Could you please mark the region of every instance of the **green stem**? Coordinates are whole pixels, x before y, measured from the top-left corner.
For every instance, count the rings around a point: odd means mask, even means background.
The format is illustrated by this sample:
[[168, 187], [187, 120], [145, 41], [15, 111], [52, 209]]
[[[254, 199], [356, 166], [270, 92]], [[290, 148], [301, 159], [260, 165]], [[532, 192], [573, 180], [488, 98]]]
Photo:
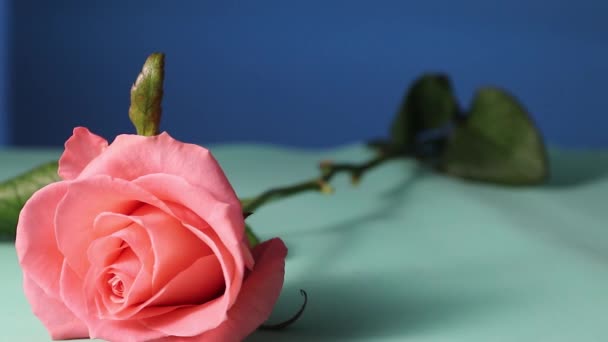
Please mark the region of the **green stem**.
[[266, 203], [307, 191], [315, 191], [320, 190], [320, 185], [317, 178], [314, 180], [308, 181], [289, 186], [276, 188], [266, 191], [255, 197], [243, 201], [243, 212], [253, 212]]
[[377, 155], [367, 161], [360, 163], [334, 163], [330, 161], [324, 161], [320, 163], [321, 175], [313, 179], [287, 186], [274, 188], [266, 191], [254, 197], [243, 200], [243, 212], [249, 213], [254, 212], [262, 206], [268, 203], [305, 192], [312, 191], [317, 191], [328, 194], [334, 192], [329, 183], [336, 175], [343, 172], [350, 173], [353, 184], [357, 184], [364, 173], [390, 160], [406, 156], [404, 154], [396, 151], [379, 151]]

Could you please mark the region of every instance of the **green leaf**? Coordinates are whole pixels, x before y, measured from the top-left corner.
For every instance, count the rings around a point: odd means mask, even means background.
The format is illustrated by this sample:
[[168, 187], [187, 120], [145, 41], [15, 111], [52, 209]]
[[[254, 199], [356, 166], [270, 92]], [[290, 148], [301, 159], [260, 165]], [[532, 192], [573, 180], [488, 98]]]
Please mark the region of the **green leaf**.
[[443, 74], [425, 74], [420, 77], [413, 83], [405, 97], [391, 126], [390, 132], [392, 144], [403, 150], [410, 150], [413, 148], [417, 134], [426, 130], [442, 127], [448, 124], [457, 114], [459, 110], [457, 100], [453, 93], [451, 83], [448, 77]]
[[163, 93], [164, 67], [164, 54], [160, 53], [154, 53], [149, 56], [144, 64], [142, 69], [131, 89], [131, 104], [129, 110], [129, 116], [139, 135], [148, 136], [158, 135], [161, 116], [161, 104]]
[[43, 187], [60, 179], [57, 173], [58, 166], [57, 162], [51, 162], [42, 165], [7, 181], [0, 183], [0, 239], [5, 240], [14, 239], [19, 214], [25, 203], [35, 192]]
[[475, 95], [469, 115], [466, 120], [459, 124], [448, 142], [442, 158], [440, 169], [449, 174], [468, 179], [514, 185], [534, 184], [544, 181], [548, 175], [548, 165], [545, 148], [541, 136], [526, 111], [514, 97], [502, 90], [494, 88], [483, 88]]
[[251, 227], [247, 224], [245, 226], [245, 230], [249, 244], [250, 248], [252, 248], [258, 245], [260, 242], [259, 238], [256, 235], [253, 231]]

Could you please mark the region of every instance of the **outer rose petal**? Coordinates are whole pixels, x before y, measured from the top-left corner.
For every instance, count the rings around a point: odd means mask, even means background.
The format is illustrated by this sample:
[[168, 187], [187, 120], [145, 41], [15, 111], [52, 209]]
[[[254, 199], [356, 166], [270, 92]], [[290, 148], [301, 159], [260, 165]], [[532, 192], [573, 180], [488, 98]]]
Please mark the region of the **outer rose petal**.
[[239, 342], [258, 328], [270, 315], [282, 288], [284, 279], [284, 265], [287, 249], [282, 240], [276, 238], [258, 245], [253, 251], [256, 263], [253, 271], [245, 281], [236, 302], [228, 313], [228, 319], [216, 328], [196, 337], [188, 338], [179, 338], [175, 337], [159, 340], [165, 342]]
[[108, 146], [107, 141], [101, 137], [91, 133], [87, 128], [81, 127], [76, 127], [73, 131], [73, 135], [65, 142], [65, 150], [60, 159], [58, 173], [61, 178], [65, 180], [75, 179], [88, 164], [105, 150]]
[[[20, 214], [18, 222], [15, 246], [23, 273], [30, 278], [47, 293], [58, 296], [59, 292], [58, 280], [62, 268], [63, 258], [57, 247], [54, 226], [54, 218], [56, 205], [64, 196], [67, 190], [67, 182], [58, 182], [49, 185], [35, 193], [26, 203]], [[37, 298], [28, 298], [32, 304]]]
[[83, 171], [79, 177], [84, 178], [102, 174], [131, 181], [145, 175], [157, 173], [175, 175], [186, 180], [190, 184], [205, 188], [209, 191], [219, 200], [226, 203], [240, 206], [240, 202], [218, 163], [207, 149], [197, 145], [183, 143], [172, 138], [168, 133], [164, 132], [158, 136], [148, 137], [133, 135], [119, 135], [102, 155], [92, 161]]
[[276, 238], [258, 245], [253, 251], [255, 262], [255, 267], [244, 283], [236, 302], [228, 313], [228, 319], [217, 328], [202, 335], [200, 340], [219, 341], [240, 341], [257, 329], [270, 315], [282, 288], [284, 279], [284, 268], [287, 249], [281, 239]]
[[88, 329], [60, 299], [60, 289], [59, 282], [63, 261], [63, 256], [58, 250], [54, 227], [55, 208], [67, 191], [67, 182], [57, 182], [49, 185], [35, 193], [27, 202], [20, 214], [15, 245], [20, 263], [24, 274], [24, 292], [35, 314], [43, 323], [53, 338], [58, 339], [88, 337]]
[[70, 311], [57, 296], [53, 297], [44, 292], [33, 280], [24, 274], [23, 282], [24, 290], [26, 297], [30, 300], [34, 314], [41, 320], [54, 340], [64, 339], [87, 338], [89, 337], [87, 326]]

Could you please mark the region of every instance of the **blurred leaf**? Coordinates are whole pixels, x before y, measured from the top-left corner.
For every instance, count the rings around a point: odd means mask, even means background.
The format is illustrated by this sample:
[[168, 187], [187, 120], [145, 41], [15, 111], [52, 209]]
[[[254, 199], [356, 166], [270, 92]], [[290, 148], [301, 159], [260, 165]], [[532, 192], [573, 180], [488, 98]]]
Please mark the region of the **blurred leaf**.
[[419, 78], [413, 83], [404, 99], [394, 120], [391, 127], [391, 143], [396, 146], [405, 151], [413, 149], [417, 135], [421, 132], [442, 127], [450, 123], [457, 114], [459, 110], [457, 100], [454, 95], [449, 78], [443, 74], [425, 74]]
[[129, 110], [129, 116], [139, 135], [152, 136], [159, 133], [159, 129], [162, 109], [161, 104], [163, 93], [164, 67], [164, 54], [160, 53], [154, 53], [149, 56], [144, 64], [142, 69], [131, 89], [131, 104]]
[[504, 91], [494, 88], [482, 88], [475, 96], [469, 115], [466, 120], [459, 124], [448, 142], [442, 158], [440, 169], [449, 174], [468, 179], [514, 185], [534, 184], [544, 181], [548, 174], [548, 167], [546, 153], [541, 136], [527, 113], [514, 97]]
[[260, 242], [259, 238], [256, 236], [251, 227], [247, 224], [245, 226], [245, 230], [249, 244], [250, 248], [252, 248], [258, 245]]
[[19, 214], [25, 203], [36, 191], [49, 184], [61, 180], [57, 174], [58, 165], [57, 162], [51, 162], [42, 165], [16, 177], [0, 183], [0, 239], [5, 240], [14, 239]]

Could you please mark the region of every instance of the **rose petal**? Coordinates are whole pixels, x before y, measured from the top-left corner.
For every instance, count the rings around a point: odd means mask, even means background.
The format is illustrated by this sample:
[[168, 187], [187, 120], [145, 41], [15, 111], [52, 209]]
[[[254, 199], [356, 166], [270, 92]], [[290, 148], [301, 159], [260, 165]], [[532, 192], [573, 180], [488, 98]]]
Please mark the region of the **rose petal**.
[[82, 280], [74, 270], [72, 270], [68, 263], [64, 262], [60, 280], [61, 286], [61, 299], [72, 312], [88, 326], [90, 338], [99, 338], [111, 341], [118, 341], [133, 342], [158, 339], [167, 335], [157, 331], [153, 330], [146, 327], [136, 320], [108, 320], [100, 319], [97, 314], [97, 310], [89, 310], [87, 300], [93, 300], [93, 294], [85, 292], [85, 288]]
[[60, 292], [60, 298], [68, 309], [72, 311], [76, 317], [83, 321], [90, 328], [89, 322], [90, 324], [89, 310], [87, 309], [84, 283], [82, 278], [79, 277], [64, 259], [59, 280]]
[[107, 141], [101, 137], [91, 133], [87, 128], [81, 127], [76, 127], [73, 131], [73, 135], [65, 142], [65, 149], [59, 161], [59, 166], [58, 173], [61, 178], [65, 180], [70, 180], [75, 179], [88, 164], [102, 153], [108, 146]]
[[[116, 320], [137, 319], [160, 315], [175, 310], [177, 306], [167, 306], [163, 307], [157, 306], [150, 306], [150, 302], [157, 296], [152, 291], [152, 286], [151, 273], [141, 269], [131, 285], [130, 291], [126, 296], [122, 307], [110, 311], [102, 296], [107, 295], [106, 289], [98, 289], [97, 285], [101, 279], [102, 281], [105, 274], [103, 270], [93, 270], [87, 278], [85, 284], [86, 293], [95, 293], [87, 297], [87, 303], [89, 310], [98, 312], [98, 318], [105, 320]], [[139, 298], [150, 298], [142, 303], [138, 303]], [[137, 317], [133, 318], [136, 313]]]
[[[235, 270], [235, 262], [226, 247], [219, 243], [219, 238], [212, 232], [208, 235], [191, 226], [185, 224], [186, 227], [211, 248], [221, 264], [226, 288], [224, 295], [201, 305], [179, 308], [167, 315], [142, 319], [142, 323], [152, 329], [160, 331], [167, 335], [186, 336], [194, 336], [216, 327], [225, 320], [227, 312], [239, 291], [241, 286], [243, 275], [242, 265], [240, 270]], [[166, 289], [162, 289], [156, 296], [161, 296]]]
[[150, 206], [143, 206], [133, 213], [131, 218], [146, 230], [150, 240], [152, 253], [154, 254], [153, 279], [154, 287], [157, 289], [165, 285], [176, 274], [184, 270], [202, 257], [213, 254], [212, 249], [191, 233], [177, 220], [160, 209]]
[[[59, 295], [59, 287], [57, 282], [62, 268], [63, 258], [57, 247], [54, 226], [55, 207], [64, 196], [67, 190], [67, 182], [58, 182], [51, 184], [36, 192], [26, 203], [20, 214], [17, 227], [15, 245], [22, 271], [47, 293], [55, 295]], [[34, 304], [31, 299], [30, 303]]]
[[284, 262], [287, 250], [283, 242], [276, 237], [255, 247], [254, 252], [256, 262], [254, 270], [245, 281], [236, 303], [229, 311], [227, 320], [216, 328], [197, 336], [189, 337], [167, 337], [156, 341], [161, 342], [205, 342], [209, 341], [238, 342], [243, 340], [260, 326], [270, 315], [282, 288], [284, 279]]
[[[226, 304], [220, 298], [212, 299], [211, 295], [215, 295], [224, 283], [224, 278], [216, 257], [213, 255], [202, 258], [177, 275], [162, 288], [154, 294], [148, 293], [148, 299], [140, 303], [129, 295], [126, 301], [137, 305], [131, 305], [108, 317], [119, 319], [127, 319], [140, 320], [157, 316], [186, 307], [197, 307], [199, 311], [205, 310], [220, 314], [215, 316], [213, 320], [208, 320], [199, 324], [195, 329], [204, 329], [213, 324], [216, 319], [215, 327], [224, 319], [226, 311]], [[137, 288], [143, 283], [151, 284], [151, 279], [145, 279], [145, 273], [141, 272], [132, 287]], [[200, 278], [208, 274], [210, 278]], [[210, 297], [203, 301], [200, 297]], [[183, 314], [177, 314], [179, 318]], [[195, 305], [202, 302], [202, 305]], [[150, 327], [154, 330], [161, 330]]]
[[24, 274], [23, 283], [24, 291], [32, 306], [33, 312], [43, 323], [54, 340], [65, 339], [89, 338], [88, 327], [72, 313], [58, 298], [58, 293], [54, 296], [48, 294], [29, 277]]
[[236, 302], [228, 313], [228, 319], [217, 328], [206, 333], [201, 336], [201, 341], [240, 341], [257, 329], [270, 315], [283, 286], [285, 258], [288, 251], [282, 240], [276, 238], [257, 245], [253, 252], [256, 263], [254, 268], [245, 281]]
[[[95, 230], [102, 229], [106, 222], [111, 226], [123, 226], [128, 223], [122, 220], [128, 220], [134, 224], [107, 237], [92, 242], [91, 248], [97, 249], [98, 245], [112, 242], [110, 247], [117, 247], [117, 242], [108, 239], [124, 235], [126, 244], [135, 244], [139, 241], [150, 240], [151, 244], [145, 243], [140, 248], [147, 248], [155, 257], [139, 258], [144, 261], [144, 269], [148, 269], [153, 260], [155, 279], [154, 284], [140, 273], [134, 282], [125, 302], [119, 308], [108, 300], [109, 294], [103, 291], [99, 302], [101, 315], [117, 319], [124, 319], [128, 318], [139, 319], [151, 316], [151, 311], [161, 314], [157, 309], [150, 310], [146, 308], [167, 305], [177, 306], [185, 304], [187, 297], [192, 297], [189, 304], [196, 304], [217, 294], [224, 289], [224, 274], [216, 255], [220, 255], [227, 260], [221, 264], [225, 266], [225, 277], [230, 281], [234, 273], [233, 256], [224, 248], [217, 248], [216, 243], [221, 243], [217, 237], [204, 241], [195, 235], [166, 213], [152, 206], [144, 205], [135, 210], [131, 217], [120, 214], [104, 214], [96, 220]], [[138, 232], [145, 234], [126, 234], [138, 226]], [[90, 257], [94, 264], [101, 264]], [[208, 243], [213, 244], [213, 248], [208, 247]], [[103, 283], [104, 279], [96, 276]], [[216, 234], [207, 228], [214, 236]], [[104, 309], [111, 308], [109, 312]], [[224, 312], [228, 309], [224, 306]]]
[[[122, 214], [110, 213], [105, 212], [99, 215], [96, 219], [94, 225], [94, 229], [95, 235], [101, 235], [112, 231], [111, 235], [98, 238], [92, 241], [87, 251], [88, 258], [91, 264], [104, 267], [109, 265], [116, 259], [123, 248], [131, 248], [140, 260], [142, 265], [147, 272], [152, 274], [154, 263], [154, 255], [148, 233], [138, 222], [131, 217]], [[116, 227], [125, 226], [124, 229], [117, 230], [109, 227]]]
[[224, 288], [224, 277], [220, 264], [216, 255], [209, 255], [199, 259], [186, 269], [178, 274], [169, 281], [163, 290], [162, 294], [151, 303], [156, 306], [196, 305], [205, 303], [221, 295]]
[[[195, 223], [183, 221], [200, 229], [211, 227], [218, 235], [223, 243], [231, 252], [237, 261], [244, 260], [248, 268], [252, 267], [253, 259], [244, 238], [244, 222], [241, 207], [223, 203], [204, 190], [188, 183], [179, 177], [168, 175], [153, 174], [140, 177], [133, 182], [154, 195], [162, 201], [179, 204], [203, 219], [209, 225], [204, 227], [197, 227]], [[176, 211], [171, 211], [181, 219], [188, 219]]]
[[[125, 248], [114, 264], [105, 268], [97, 275], [96, 288], [101, 297], [105, 310], [100, 311], [102, 314], [107, 312], [108, 316], [112, 317], [121, 311], [124, 307], [128, 305], [126, 298], [131, 290], [136, 278], [140, 274], [141, 268], [141, 263], [131, 248]], [[117, 287], [111, 284], [113, 281], [122, 284], [122, 293], [117, 293]], [[149, 284], [147, 286], [149, 290]]]
[[96, 176], [90, 178], [74, 180], [70, 182], [67, 193], [58, 205], [55, 218], [55, 230], [58, 247], [73, 270], [83, 279], [86, 275], [90, 264], [88, 258], [82, 256], [87, 254], [87, 249], [94, 237], [98, 236], [93, 229], [96, 218], [102, 213], [109, 212], [119, 213], [128, 215], [143, 204], [148, 204], [169, 210], [164, 204], [155, 197], [132, 183], [119, 179], [114, 179], [108, 176]]
[[[132, 223], [126, 228], [118, 231], [109, 236], [102, 237], [92, 241], [87, 251], [88, 259], [92, 266], [102, 268], [110, 265], [116, 261], [125, 248], [132, 249], [135, 254], [141, 262], [142, 265], [151, 275], [154, 258], [150, 243], [149, 238], [143, 228], [129, 220]], [[117, 216], [119, 214], [107, 214], [103, 217]]]
[[[210, 255], [200, 259], [185, 270], [178, 274], [158, 292], [152, 296], [145, 302], [127, 307], [112, 316], [107, 316], [116, 319], [132, 319], [139, 320], [151, 317], [158, 316], [185, 306], [191, 307], [199, 303], [206, 303], [207, 307], [218, 306], [220, 303], [213, 298], [219, 294], [218, 289], [222, 289], [224, 284], [224, 280], [221, 267], [215, 255]], [[138, 286], [139, 277], [146, 274], [140, 273], [135, 281], [134, 286]], [[127, 301], [133, 303], [137, 302], [128, 296]], [[145, 280], [150, 284], [150, 279]]]
[[98, 320], [91, 324], [90, 333], [92, 339], [100, 339], [108, 341], [133, 342], [149, 341], [165, 337], [162, 333], [149, 329], [136, 320]]
[[[245, 241], [241, 238], [244, 234], [244, 222], [240, 206], [237, 207], [220, 202], [215, 199], [203, 189], [194, 187], [178, 177], [169, 175], [149, 175], [138, 178], [134, 183], [152, 193], [164, 202], [176, 203], [188, 208], [209, 224], [205, 227], [195, 227], [184, 222], [184, 226], [193, 228], [193, 232], [199, 231], [208, 236], [216, 236], [220, 240], [215, 244], [223, 244], [234, 258], [236, 274], [228, 276], [235, 281], [227, 288], [226, 296], [228, 296], [229, 306], [233, 304], [239, 290], [244, 271], [244, 265], [253, 265], [253, 258]], [[206, 233], [206, 227], [210, 227], [214, 234]], [[220, 258], [220, 262], [225, 261]]]
[[133, 222], [128, 215], [112, 212], [100, 212], [95, 218], [93, 222], [93, 229], [94, 237], [103, 237], [125, 229], [129, 226], [133, 224]]
[[90, 163], [82, 172], [80, 177], [84, 178], [96, 175], [109, 175], [127, 180], [133, 180], [144, 175], [157, 173], [175, 175], [184, 179], [189, 183], [199, 187], [205, 188], [221, 201], [235, 205], [240, 206], [240, 202], [218, 163], [207, 149], [197, 145], [182, 143], [172, 138], [168, 133], [165, 132], [159, 135], [151, 137], [132, 135], [119, 135], [104, 153]]
[[100, 339], [108, 341], [133, 342], [149, 341], [165, 337], [162, 333], [149, 329], [136, 320], [98, 320], [90, 324], [90, 334], [92, 339]]

